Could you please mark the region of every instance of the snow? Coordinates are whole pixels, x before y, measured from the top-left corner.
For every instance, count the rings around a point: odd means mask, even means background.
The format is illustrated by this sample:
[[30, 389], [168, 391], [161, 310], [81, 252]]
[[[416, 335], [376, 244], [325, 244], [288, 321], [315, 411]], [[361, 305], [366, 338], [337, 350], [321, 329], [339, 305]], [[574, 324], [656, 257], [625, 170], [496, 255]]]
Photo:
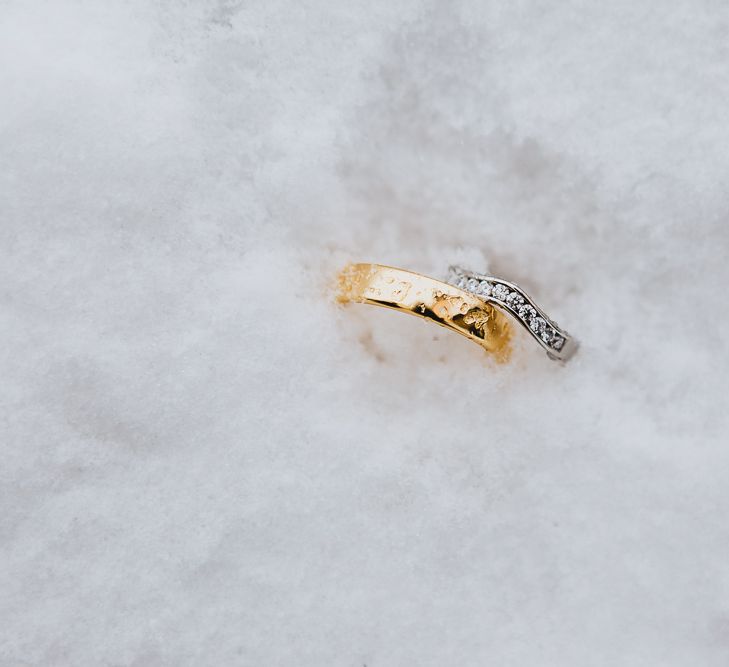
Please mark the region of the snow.
[[[729, 6], [710, 0], [585, 2], [314, 2], [8, 0], [0, 6], [0, 487], [0, 665], [505, 666], [724, 666], [729, 662], [728, 305], [729, 174]], [[374, 261], [442, 277], [453, 262], [519, 283], [582, 344], [567, 366], [551, 362], [525, 332], [519, 335], [511, 364], [498, 366], [469, 341], [418, 320], [360, 305], [338, 306], [333, 297], [337, 271], [349, 261]]]

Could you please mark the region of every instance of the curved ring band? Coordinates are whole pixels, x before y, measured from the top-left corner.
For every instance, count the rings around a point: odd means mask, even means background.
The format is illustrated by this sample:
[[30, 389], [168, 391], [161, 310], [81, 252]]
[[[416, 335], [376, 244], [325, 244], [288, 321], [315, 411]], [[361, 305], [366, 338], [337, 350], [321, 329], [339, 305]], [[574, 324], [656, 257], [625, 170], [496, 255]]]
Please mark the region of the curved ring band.
[[435, 322], [476, 342], [494, 355], [498, 361], [507, 361], [510, 354], [511, 326], [506, 316], [490, 303], [477, 296], [452, 285], [409, 271], [376, 264], [361, 263], [348, 265], [339, 275], [340, 290], [338, 300], [343, 303], [352, 302], [367, 303], [406, 312]]
[[493, 303], [512, 315], [538, 342], [552, 359], [566, 362], [576, 351], [579, 345], [574, 338], [547, 316], [523, 290], [511, 282], [465, 270], [458, 267], [450, 266], [448, 282], [461, 289], [477, 295], [487, 303]]

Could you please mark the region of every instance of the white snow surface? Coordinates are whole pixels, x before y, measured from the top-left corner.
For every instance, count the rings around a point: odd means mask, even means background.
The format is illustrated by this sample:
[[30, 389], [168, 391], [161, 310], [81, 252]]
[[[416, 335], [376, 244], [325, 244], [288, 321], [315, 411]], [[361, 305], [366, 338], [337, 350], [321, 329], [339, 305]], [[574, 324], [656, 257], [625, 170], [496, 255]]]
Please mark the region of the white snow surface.
[[[713, 0], [518, 1], [66, 0], [2, 0], [0, 18], [0, 665], [391, 667], [548, 666], [552, 667], [729, 665], [729, 263], [729, 4]], [[517, 281], [583, 344], [569, 364], [552, 363], [526, 334], [520, 332], [511, 364], [495, 365], [477, 345], [431, 324], [367, 306], [338, 306], [334, 300], [335, 273], [348, 261], [375, 261], [442, 277], [451, 262]]]

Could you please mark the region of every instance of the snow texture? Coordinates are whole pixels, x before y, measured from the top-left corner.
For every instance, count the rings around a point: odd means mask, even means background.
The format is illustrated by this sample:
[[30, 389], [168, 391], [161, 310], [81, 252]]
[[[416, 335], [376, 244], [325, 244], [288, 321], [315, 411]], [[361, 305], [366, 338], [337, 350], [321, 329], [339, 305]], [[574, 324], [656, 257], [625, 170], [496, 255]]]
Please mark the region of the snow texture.
[[[729, 263], [729, 4], [716, 0], [516, 1], [70, 0], [0, 1], [0, 490], [0, 665], [395, 667], [570, 666], [725, 667], [729, 662]], [[347, 261], [376, 261], [442, 277], [453, 262], [515, 280], [583, 344], [568, 365], [552, 363], [526, 334], [520, 334], [511, 365], [498, 366], [468, 340], [415, 319], [360, 305], [335, 305], [334, 275]]]

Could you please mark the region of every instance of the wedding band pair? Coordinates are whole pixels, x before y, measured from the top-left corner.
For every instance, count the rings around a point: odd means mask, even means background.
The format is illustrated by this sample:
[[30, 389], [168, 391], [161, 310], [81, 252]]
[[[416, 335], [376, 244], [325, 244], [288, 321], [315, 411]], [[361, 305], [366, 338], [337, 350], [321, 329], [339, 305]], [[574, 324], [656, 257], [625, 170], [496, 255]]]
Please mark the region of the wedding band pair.
[[566, 361], [573, 355], [578, 346], [574, 338], [547, 316], [523, 290], [511, 282], [454, 267], [450, 268], [447, 283], [409, 271], [377, 264], [358, 263], [346, 266], [339, 275], [339, 300], [344, 303], [351, 302], [367, 303], [406, 312], [437, 323], [470, 339], [482, 346], [499, 361], [508, 361], [512, 336], [511, 319], [515, 319], [537, 342], [552, 360]]

